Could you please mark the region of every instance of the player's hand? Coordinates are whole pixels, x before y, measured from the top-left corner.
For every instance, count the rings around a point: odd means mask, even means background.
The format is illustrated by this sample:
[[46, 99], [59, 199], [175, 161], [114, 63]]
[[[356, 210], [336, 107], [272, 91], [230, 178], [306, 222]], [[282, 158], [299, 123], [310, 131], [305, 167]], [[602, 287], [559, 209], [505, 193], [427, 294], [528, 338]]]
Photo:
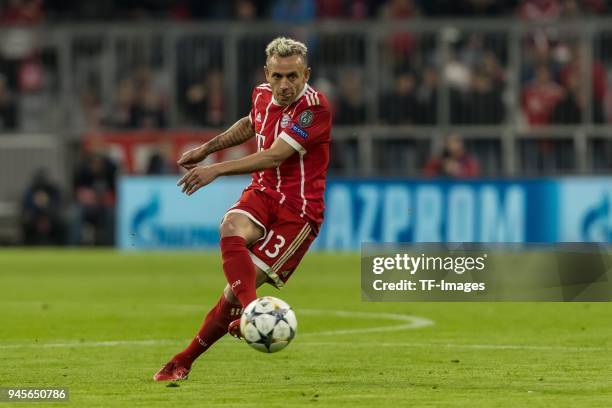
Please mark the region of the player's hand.
[[177, 187], [182, 185], [182, 192], [183, 192], [190, 196], [199, 189], [209, 184], [217, 178], [218, 174], [214, 165], [209, 166], [197, 166], [188, 171], [177, 183]]
[[181, 158], [177, 162], [178, 165], [188, 170], [195, 168], [197, 164], [204, 160], [208, 155], [204, 146], [204, 145], [197, 147], [192, 149], [182, 154]]

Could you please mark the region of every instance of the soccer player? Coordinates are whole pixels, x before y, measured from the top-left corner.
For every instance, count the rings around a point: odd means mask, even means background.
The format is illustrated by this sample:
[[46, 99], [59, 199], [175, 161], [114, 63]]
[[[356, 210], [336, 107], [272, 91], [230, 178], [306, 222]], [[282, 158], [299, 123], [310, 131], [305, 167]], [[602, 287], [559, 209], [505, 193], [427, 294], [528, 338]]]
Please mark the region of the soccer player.
[[[218, 302], [208, 313], [197, 335], [185, 349], [173, 357], [153, 378], [157, 381], [172, 381], [186, 379], [194, 361], [214, 343], [228, 332], [235, 337], [240, 337], [239, 320], [243, 308], [256, 298], [256, 288], [267, 282], [279, 288], [287, 282], [317, 234], [323, 219], [325, 182], [329, 159], [331, 120], [330, 108], [326, 97], [307, 84], [311, 71], [307, 64], [307, 47], [296, 40], [280, 37], [270, 42], [266, 49], [267, 60], [264, 69], [267, 82], [254, 88], [252, 95], [252, 108], [249, 115], [237, 121], [233, 126], [210, 141], [183, 154], [178, 163], [189, 171], [177, 183], [188, 196], [222, 176], [252, 173], [252, 182], [243, 192], [241, 197], [225, 214], [220, 227], [220, 243], [224, 273], [228, 283]], [[197, 165], [211, 153], [246, 142], [256, 136], [258, 152], [240, 159], [204, 166]]]

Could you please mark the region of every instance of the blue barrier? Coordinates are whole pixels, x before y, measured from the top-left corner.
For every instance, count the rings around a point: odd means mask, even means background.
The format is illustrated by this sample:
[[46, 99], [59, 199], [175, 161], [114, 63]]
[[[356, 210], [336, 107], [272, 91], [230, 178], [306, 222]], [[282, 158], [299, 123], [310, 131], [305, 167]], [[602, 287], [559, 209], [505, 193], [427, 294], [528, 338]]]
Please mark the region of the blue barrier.
[[243, 178], [227, 178], [214, 183], [190, 197], [182, 194], [180, 188], [176, 186], [177, 177], [124, 177], [119, 181], [118, 196], [118, 212], [116, 234], [117, 245], [122, 249], [193, 248], [202, 248], [218, 246], [218, 232], [221, 219], [226, 210], [235, 203], [248, 181]]
[[[362, 242], [547, 242], [612, 241], [612, 179], [595, 177], [524, 180], [479, 180], [458, 182], [433, 180], [379, 180], [333, 179], [328, 182], [326, 193], [326, 221], [313, 247], [321, 249], [356, 250]], [[249, 179], [241, 177], [220, 179], [190, 197], [184, 196], [176, 185], [177, 177], [124, 177], [119, 184], [117, 243], [123, 249], [170, 248], [205, 248], [216, 247], [218, 243], [218, 228], [222, 215], [238, 198]]]

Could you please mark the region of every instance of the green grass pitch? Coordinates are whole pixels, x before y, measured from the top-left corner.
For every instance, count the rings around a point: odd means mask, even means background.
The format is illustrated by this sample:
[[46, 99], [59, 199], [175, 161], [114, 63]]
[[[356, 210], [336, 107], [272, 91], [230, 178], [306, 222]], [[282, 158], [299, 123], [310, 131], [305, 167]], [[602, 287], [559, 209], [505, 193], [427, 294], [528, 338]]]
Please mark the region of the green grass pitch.
[[[359, 255], [309, 253], [285, 289], [279, 292], [268, 286], [258, 293], [279, 296], [294, 307], [299, 323], [297, 338], [285, 351], [268, 355], [257, 352], [238, 340], [226, 337], [195, 363], [189, 379], [175, 387], [151, 381], [155, 371], [190, 340], [225, 283], [217, 253], [180, 252], [127, 254], [111, 251], [29, 250], [0, 250], [0, 387], [69, 387], [71, 401], [57, 405], [90, 407], [129, 406], [283, 407], [292, 406], [366, 407], [429, 406], [542, 407], [557, 406], [612, 407], [612, 305], [587, 303], [368, 303], [360, 301]], [[431, 320], [435, 324], [424, 327], [395, 329], [406, 315]]]

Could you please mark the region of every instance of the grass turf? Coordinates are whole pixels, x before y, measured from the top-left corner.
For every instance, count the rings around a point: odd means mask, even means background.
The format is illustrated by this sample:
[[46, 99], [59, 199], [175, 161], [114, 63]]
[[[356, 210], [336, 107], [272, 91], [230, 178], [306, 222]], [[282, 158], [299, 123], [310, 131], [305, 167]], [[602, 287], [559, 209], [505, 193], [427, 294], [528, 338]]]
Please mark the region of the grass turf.
[[[253, 350], [235, 339], [225, 338], [197, 361], [188, 380], [174, 387], [151, 381], [152, 374], [193, 336], [207, 310], [217, 298], [224, 283], [218, 254], [189, 252], [124, 254], [112, 251], [28, 250], [0, 250], [0, 387], [69, 387], [71, 398], [67, 406], [254, 406], [281, 407], [291, 406], [376, 407], [391, 406], [565, 406], [612, 407], [612, 305], [587, 303], [365, 303], [360, 300], [358, 255], [309, 253], [287, 287], [280, 292], [268, 286], [258, 293], [279, 296], [295, 308], [299, 322], [298, 335], [292, 344], [280, 353], [268, 355]], [[433, 326], [414, 329], [329, 335], [329, 331], [390, 326], [402, 323], [375, 313], [412, 315], [434, 320]], [[373, 315], [344, 315], [325, 311], [369, 312]]]

